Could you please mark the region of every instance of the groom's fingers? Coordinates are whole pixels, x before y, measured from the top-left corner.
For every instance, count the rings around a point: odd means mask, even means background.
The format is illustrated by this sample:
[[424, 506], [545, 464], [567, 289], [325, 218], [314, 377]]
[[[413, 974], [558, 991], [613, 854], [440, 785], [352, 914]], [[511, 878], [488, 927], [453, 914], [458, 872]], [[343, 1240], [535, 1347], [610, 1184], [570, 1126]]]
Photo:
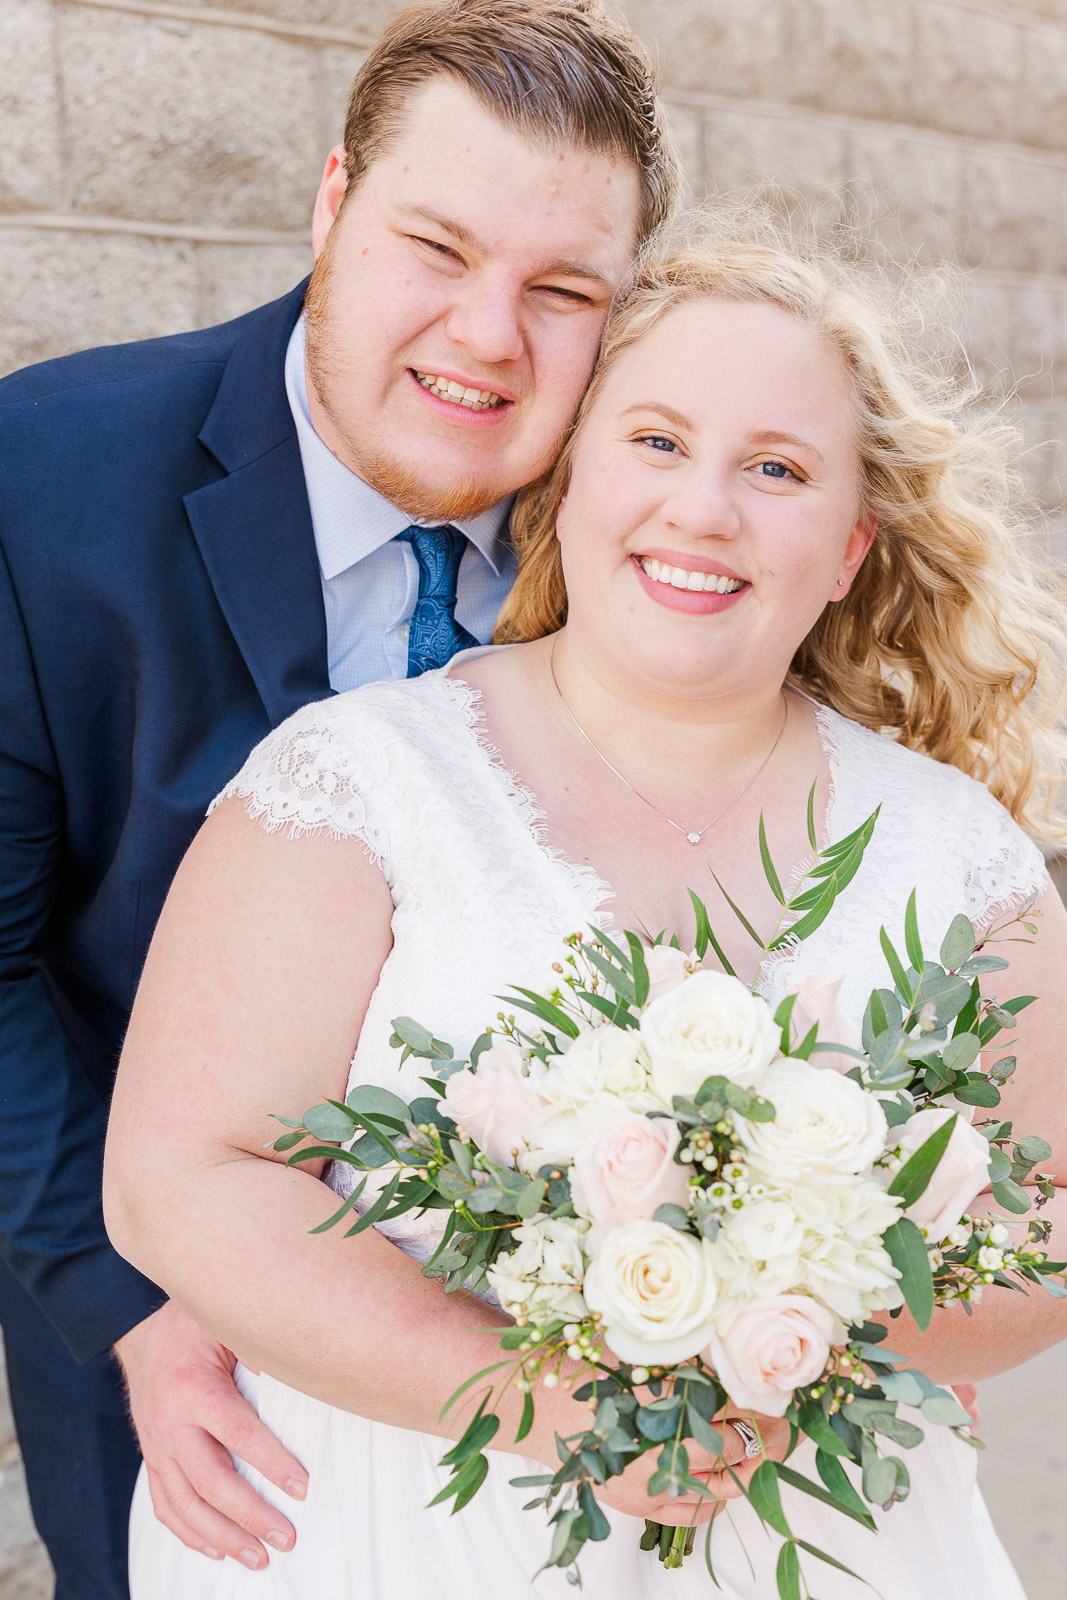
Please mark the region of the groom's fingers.
[[153, 1490], [153, 1504], [157, 1516], [185, 1545], [214, 1559], [233, 1558], [250, 1570], [259, 1570], [268, 1566], [268, 1554], [262, 1543], [200, 1496], [177, 1461], [170, 1459], [162, 1463], [157, 1473], [158, 1491]]
[[212, 1396], [210, 1408], [200, 1419], [212, 1436], [230, 1452], [292, 1498], [303, 1501], [307, 1493], [308, 1475], [304, 1467], [281, 1443], [231, 1382], [218, 1388]]
[[[261, 1551], [263, 1543], [280, 1552], [290, 1549], [295, 1541], [295, 1531], [282, 1514], [268, 1504], [245, 1479], [234, 1470], [228, 1452], [217, 1440], [201, 1430], [191, 1430], [184, 1440], [177, 1464], [199, 1501], [216, 1513], [228, 1526], [227, 1537], [229, 1542], [237, 1540], [240, 1551], [248, 1552], [250, 1544]], [[252, 1562], [239, 1554], [247, 1566]], [[227, 1553], [234, 1553], [227, 1544]]]

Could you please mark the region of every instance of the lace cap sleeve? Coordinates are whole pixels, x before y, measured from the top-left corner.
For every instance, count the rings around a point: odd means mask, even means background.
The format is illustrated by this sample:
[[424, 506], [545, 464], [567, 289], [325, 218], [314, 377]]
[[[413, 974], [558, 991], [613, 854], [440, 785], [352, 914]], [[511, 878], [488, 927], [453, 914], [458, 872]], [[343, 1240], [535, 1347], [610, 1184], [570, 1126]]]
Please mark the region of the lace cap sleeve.
[[985, 928], [1004, 912], [1017, 908], [1034, 894], [1042, 892], [1050, 883], [1049, 872], [1041, 851], [1005, 809], [983, 785], [968, 780], [970, 804], [963, 810], [958, 845], [962, 855], [968, 915], [978, 928]]
[[292, 837], [324, 831], [334, 838], [358, 838], [377, 862], [385, 856], [385, 842], [374, 825], [365, 800], [366, 775], [359, 772], [359, 742], [345, 724], [340, 699], [312, 703], [294, 714], [255, 747], [238, 773], [211, 803], [208, 815], [227, 797], [243, 798], [246, 811], [269, 832], [287, 830]]

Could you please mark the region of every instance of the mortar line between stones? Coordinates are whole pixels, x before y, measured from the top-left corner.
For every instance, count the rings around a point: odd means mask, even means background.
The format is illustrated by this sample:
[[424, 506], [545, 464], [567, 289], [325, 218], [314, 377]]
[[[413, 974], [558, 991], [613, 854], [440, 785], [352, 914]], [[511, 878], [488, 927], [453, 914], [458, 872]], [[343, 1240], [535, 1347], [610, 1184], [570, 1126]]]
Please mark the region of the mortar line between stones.
[[681, 89], [665, 84], [661, 95], [667, 106], [700, 111], [723, 111], [733, 114], [803, 121], [833, 130], [862, 134], [878, 134], [919, 144], [927, 143], [973, 155], [995, 155], [1067, 171], [1067, 152], [1034, 145], [993, 140], [919, 124], [899, 123], [838, 113], [802, 102], [788, 102]]
[[76, 214], [33, 212], [10, 212], [0, 214], [0, 230], [10, 231], [14, 229], [134, 235], [207, 244], [262, 245], [306, 248], [310, 247], [310, 231], [296, 232], [269, 230], [215, 228], [194, 225]]
[[338, 44], [365, 49], [373, 42], [371, 33], [332, 28], [328, 25], [294, 22], [257, 13], [235, 12], [212, 7], [188, 6], [170, 3], [166, 0], [60, 0], [63, 5], [75, 5], [86, 9], [115, 11], [155, 19], [237, 28], [326, 44]]

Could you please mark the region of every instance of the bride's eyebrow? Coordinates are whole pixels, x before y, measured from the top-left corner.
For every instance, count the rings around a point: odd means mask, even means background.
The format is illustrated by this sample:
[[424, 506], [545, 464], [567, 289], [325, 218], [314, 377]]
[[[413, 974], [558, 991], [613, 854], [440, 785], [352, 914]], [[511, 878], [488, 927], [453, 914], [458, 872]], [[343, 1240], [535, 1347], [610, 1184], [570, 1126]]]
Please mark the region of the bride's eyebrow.
[[818, 449], [809, 441], [789, 432], [773, 430], [768, 430], [752, 434], [752, 443], [756, 445], [789, 444], [799, 447], [811, 453], [820, 463], [824, 463], [824, 458]]
[[623, 418], [638, 412], [655, 412], [680, 429], [693, 430], [693, 424], [687, 417], [666, 403], [652, 400], [637, 402], [629, 406], [619, 415]]

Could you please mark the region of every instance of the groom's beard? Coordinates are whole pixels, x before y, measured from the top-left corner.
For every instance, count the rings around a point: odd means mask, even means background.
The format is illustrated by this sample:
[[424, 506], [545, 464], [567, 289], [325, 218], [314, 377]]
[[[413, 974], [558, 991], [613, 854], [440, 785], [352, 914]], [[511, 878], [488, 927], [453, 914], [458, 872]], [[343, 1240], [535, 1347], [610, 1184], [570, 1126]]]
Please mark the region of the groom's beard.
[[496, 486], [490, 489], [469, 479], [460, 479], [445, 489], [425, 484], [414, 463], [381, 450], [371, 450], [349, 432], [333, 398], [333, 381], [344, 376], [344, 361], [336, 358], [341, 343], [336, 333], [333, 306], [333, 270], [331, 242], [328, 238], [313, 271], [305, 302], [307, 372], [317, 398], [344, 449], [344, 462], [367, 484], [408, 515], [445, 524], [475, 517], [504, 499], [509, 491]]

